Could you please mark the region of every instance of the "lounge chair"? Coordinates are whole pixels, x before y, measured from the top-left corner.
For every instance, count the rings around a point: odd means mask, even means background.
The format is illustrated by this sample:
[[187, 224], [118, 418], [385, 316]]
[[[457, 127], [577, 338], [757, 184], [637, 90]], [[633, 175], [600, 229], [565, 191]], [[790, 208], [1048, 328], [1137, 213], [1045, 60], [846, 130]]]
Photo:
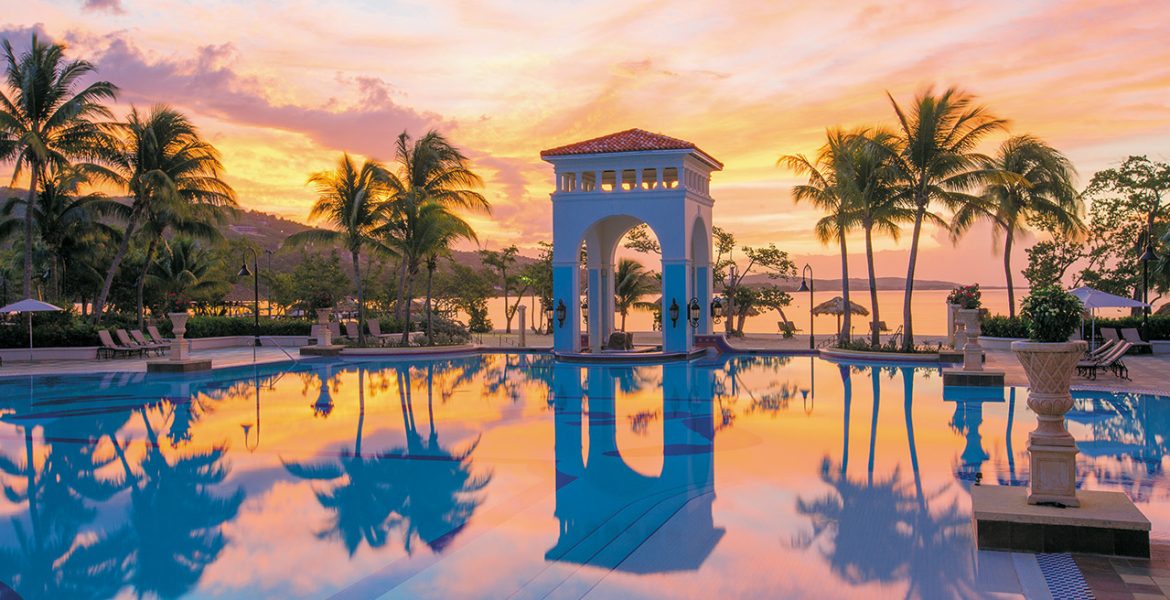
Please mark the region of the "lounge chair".
[[1122, 338], [1133, 346], [1137, 353], [1152, 353], [1152, 345], [1148, 342], [1142, 339], [1140, 334], [1136, 328], [1124, 328], [1120, 330]]
[[339, 339], [342, 337], [341, 330], [341, 324], [336, 321], [332, 321], [326, 324], [330, 329], [332, 339]]
[[[879, 332], [888, 332], [889, 329], [885, 321], [876, 321], [876, 325]], [[871, 320], [870, 325], [871, 331], [875, 323]]]
[[101, 345], [98, 350], [99, 358], [103, 356], [114, 358], [120, 354], [126, 356], [136, 354], [141, 355], [144, 353], [144, 349], [134, 346], [121, 345], [115, 342], [110, 334], [109, 330], [99, 330], [98, 333]]
[[367, 326], [370, 332], [371, 336], [378, 340], [383, 345], [389, 342], [396, 334], [383, 333], [380, 329], [380, 321], [377, 319], [369, 319], [367, 322]]
[[355, 321], [344, 321], [345, 337], [352, 340], [358, 340], [360, 337], [360, 325]]
[[1098, 358], [1102, 356], [1111, 349], [1121, 342], [1112, 340], [1107, 340], [1094, 350], [1086, 352], [1086, 357], [1091, 358]]
[[163, 336], [155, 325], [148, 325], [147, 328], [147, 333], [152, 341], [156, 343], [170, 343], [170, 339]]
[[1102, 337], [1107, 341], [1119, 342], [1123, 340], [1120, 337], [1116, 328], [1108, 327], [1102, 327], [1101, 330]]
[[126, 330], [120, 328], [113, 330], [120, 344], [127, 347], [135, 347], [139, 348], [144, 352], [154, 352], [157, 354], [161, 354], [161, 350], [145, 345], [140, 344], [132, 339], [129, 335]]
[[1128, 370], [1121, 359], [1131, 347], [1130, 343], [1122, 341], [1098, 358], [1083, 359], [1077, 363], [1077, 371], [1078, 375], [1092, 380], [1096, 379], [1098, 370], [1108, 369], [1118, 378], [1129, 380]]
[[169, 349], [170, 345], [169, 343], [159, 342], [152, 342], [147, 339], [141, 330], [131, 330], [129, 332], [134, 341], [140, 346], [156, 351], [161, 354]]

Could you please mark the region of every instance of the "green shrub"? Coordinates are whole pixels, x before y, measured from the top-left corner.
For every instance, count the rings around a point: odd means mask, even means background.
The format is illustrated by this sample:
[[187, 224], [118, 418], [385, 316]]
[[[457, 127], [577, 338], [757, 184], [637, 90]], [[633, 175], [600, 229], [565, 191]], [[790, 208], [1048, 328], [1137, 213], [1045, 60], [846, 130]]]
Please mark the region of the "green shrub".
[[982, 335], [988, 337], [1013, 338], [1029, 338], [1029, 334], [1027, 321], [1020, 317], [1012, 317], [1001, 315], [993, 315], [995, 316], [984, 317], [981, 322], [981, 327]]
[[[246, 317], [191, 316], [186, 325], [185, 338], [198, 338], [232, 336], [249, 336], [254, 334], [254, 319]], [[267, 319], [260, 319], [260, 336], [309, 335], [311, 330], [312, 322], [307, 320], [288, 318]], [[171, 324], [168, 318], [159, 325], [160, 331], [170, 334]]]
[[1021, 315], [1028, 323], [1029, 339], [1036, 342], [1046, 342], [1050, 343], [1067, 341], [1070, 336], [1079, 326], [1084, 308], [1080, 300], [1059, 286], [1047, 286], [1032, 290], [1029, 296], [1024, 298], [1021, 305]]
[[[1170, 315], [1150, 315], [1149, 320], [1149, 340], [1170, 340]], [[1119, 318], [1097, 318], [1096, 323], [1097, 332], [1104, 328], [1135, 328], [1141, 331], [1142, 325], [1142, 316], [1128, 316]], [[1086, 327], [1090, 326], [1090, 322], [1086, 319]]]

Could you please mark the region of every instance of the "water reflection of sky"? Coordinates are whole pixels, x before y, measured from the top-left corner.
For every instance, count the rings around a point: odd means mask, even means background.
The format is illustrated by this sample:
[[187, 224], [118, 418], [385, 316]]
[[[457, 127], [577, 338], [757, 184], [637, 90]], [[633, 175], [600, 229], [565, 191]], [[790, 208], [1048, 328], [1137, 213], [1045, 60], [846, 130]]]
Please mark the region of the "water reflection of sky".
[[[791, 596], [824, 598], [854, 596], [968, 597], [990, 591], [979, 578], [971, 539], [968, 489], [980, 473], [985, 484], [1027, 484], [1026, 434], [1035, 424], [1022, 389], [989, 395], [943, 393], [937, 370], [843, 365], [806, 358], [744, 357], [666, 366], [599, 367], [556, 364], [543, 355], [491, 355], [429, 362], [315, 362], [221, 371], [201, 377], [120, 375], [0, 379], [0, 578], [28, 599], [127, 595], [218, 597], [503, 597]], [[1155, 537], [1170, 537], [1166, 479], [1162, 473], [1170, 416], [1166, 401], [1138, 395], [1080, 393], [1068, 424], [1082, 447], [1078, 476], [1083, 487], [1126, 491], [1153, 521]]]

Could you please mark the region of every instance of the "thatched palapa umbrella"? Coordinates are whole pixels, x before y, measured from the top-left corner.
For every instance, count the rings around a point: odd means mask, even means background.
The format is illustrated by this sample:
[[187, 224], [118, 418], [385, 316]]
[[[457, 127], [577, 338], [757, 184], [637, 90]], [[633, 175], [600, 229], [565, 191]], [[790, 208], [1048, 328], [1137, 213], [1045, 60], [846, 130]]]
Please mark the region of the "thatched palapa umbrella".
[[[831, 314], [837, 316], [837, 331], [839, 336], [841, 328], [841, 317], [845, 311], [845, 302], [842, 297], [838, 296], [816, 306], [811, 311], [813, 315], [820, 315]], [[854, 302], [850, 301], [849, 306], [850, 313], [862, 316], [867, 316], [871, 313], [866, 308]]]

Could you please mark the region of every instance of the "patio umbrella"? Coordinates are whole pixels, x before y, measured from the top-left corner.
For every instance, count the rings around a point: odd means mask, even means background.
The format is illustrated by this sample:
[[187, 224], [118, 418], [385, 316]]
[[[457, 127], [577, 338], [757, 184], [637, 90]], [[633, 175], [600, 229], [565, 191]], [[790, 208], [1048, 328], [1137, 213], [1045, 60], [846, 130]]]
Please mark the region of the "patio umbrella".
[[37, 312], [57, 312], [63, 310], [59, 307], [33, 299], [29, 298], [8, 305], [0, 308], [0, 313], [5, 314], [21, 313], [26, 314], [29, 337], [29, 360], [32, 360], [33, 341], [32, 322], [32, 313]]
[[[837, 329], [839, 335], [841, 328], [841, 317], [845, 312], [845, 302], [842, 297], [837, 296], [814, 307], [811, 311], [813, 315], [824, 315], [829, 314], [837, 316]], [[850, 300], [849, 305], [849, 310], [852, 314], [856, 314], [862, 316], [867, 316], [871, 313], [866, 308]]]
[[[1070, 293], [1080, 299], [1085, 309], [1090, 310], [1091, 320], [1091, 331], [1095, 333], [1095, 310], [1099, 308], [1141, 308], [1149, 305], [1137, 300], [1104, 292], [1090, 287], [1082, 286], [1069, 291]], [[1095, 349], [1096, 336], [1092, 335], [1091, 343]], [[1083, 315], [1081, 326], [1083, 339]]]

